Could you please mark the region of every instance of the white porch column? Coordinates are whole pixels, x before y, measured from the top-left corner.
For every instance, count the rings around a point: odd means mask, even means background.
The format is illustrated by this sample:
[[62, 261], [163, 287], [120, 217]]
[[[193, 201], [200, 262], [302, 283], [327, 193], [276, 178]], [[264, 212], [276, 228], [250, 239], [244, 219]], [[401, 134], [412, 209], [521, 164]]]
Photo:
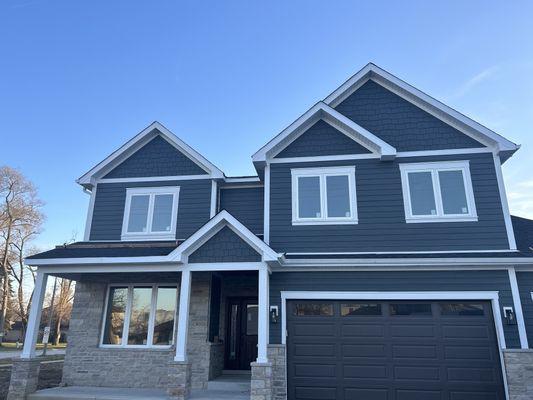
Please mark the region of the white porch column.
[[180, 291], [178, 326], [176, 348], [176, 354], [174, 360], [178, 362], [183, 362], [187, 361], [187, 341], [189, 321], [189, 310], [191, 286], [191, 272], [188, 268], [182, 271]]
[[40, 322], [43, 303], [46, 290], [48, 275], [38, 270], [37, 273], [33, 295], [32, 300], [25, 337], [23, 350], [21, 356], [24, 359], [30, 359], [35, 357], [35, 352]]
[[268, 363], [267, 348], [269, 341], [269, 272], [267, 266], [259, 269], [258, 297], [258, 354], [257, 363]]

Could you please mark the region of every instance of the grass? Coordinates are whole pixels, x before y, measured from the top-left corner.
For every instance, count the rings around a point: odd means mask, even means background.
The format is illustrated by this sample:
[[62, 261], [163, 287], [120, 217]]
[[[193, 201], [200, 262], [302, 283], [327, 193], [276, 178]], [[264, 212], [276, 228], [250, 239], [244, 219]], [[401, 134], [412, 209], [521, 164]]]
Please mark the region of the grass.
[[[4, 342], [0, 347], [0, 352], [3, 351], [15, 351], [17, 350], [16, 345], [16, 343], [6, 342]], [[48, 349], [65, 349], [66, 347], [66, 343], [61, 343], [57, 346], [52, 345], [48, 344]], [[36, 349], [40, 349], [42, 350], [44, 346], [43, 344], [37, 344]], [[22, 350], [22, 342], [19, 349]]]

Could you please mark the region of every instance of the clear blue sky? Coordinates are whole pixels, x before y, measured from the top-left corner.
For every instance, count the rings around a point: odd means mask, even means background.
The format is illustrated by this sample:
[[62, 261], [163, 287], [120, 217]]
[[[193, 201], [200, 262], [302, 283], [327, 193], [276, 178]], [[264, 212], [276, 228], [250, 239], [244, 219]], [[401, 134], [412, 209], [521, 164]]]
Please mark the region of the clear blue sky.
[[249, 156], [259, 147], [368, 62], [374, 62], [524, 147], [504, 166], [512, 212], [533, 218], [533, 2], [445, 1], [282, 1], [142, 1], [3, 0], [0, 5], [0, 163], [19, 168], [38, 186], [48, 220], [38, 243], [43, 248], [69, 239], [74, 231], [82, 240], [88, 198], [74, 180], [154, 120], [158, 120], [224, 170], [228, 176], [254, 173]]

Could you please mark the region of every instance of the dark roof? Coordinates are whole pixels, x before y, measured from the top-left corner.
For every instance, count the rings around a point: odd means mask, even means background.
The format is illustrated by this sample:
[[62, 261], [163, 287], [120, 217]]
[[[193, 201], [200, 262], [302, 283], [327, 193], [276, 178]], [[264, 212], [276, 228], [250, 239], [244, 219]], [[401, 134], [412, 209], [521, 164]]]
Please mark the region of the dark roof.
[[33, 255], [26, 258], [27, 260], [38, 259], [73, 258], [112, 257], [135, 257], [158, 256], [165, 256], [172, 252], [177, 247], [179, 243], [175, 241], [173, 242], [78, 242], [68, 245], [58, 246], [54, 249]]
[[521, 252], [528, 253], [533, 253], [533, 220], [521, 217], [515, 216], [511, 216], [517, 247]]

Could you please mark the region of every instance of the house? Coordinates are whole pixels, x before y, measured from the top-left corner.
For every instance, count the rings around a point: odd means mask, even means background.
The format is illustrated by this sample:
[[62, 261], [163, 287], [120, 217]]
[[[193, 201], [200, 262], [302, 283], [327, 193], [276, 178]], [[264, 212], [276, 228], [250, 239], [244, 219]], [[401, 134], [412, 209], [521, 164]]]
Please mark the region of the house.
[[65, 391], [69, 386], [156, 389], [177, 399], [215, 397], [225, 382], [250, 382], [234, 399], [249, 397], [255, 400], [365, 399], [394, 400], [522, 399], [521, 393], [533, 393], [530, 346], [533, 341], [533, 242], [531, 221], [510, 217], [501, 167], [520, 147], [371, 63], [321, 100], [251, 156], [258, 176], [230, 177], [156, 121], [78, 179], [90, 199], [84, 240], [27, 258], [29, 264], [39, 268], [24, 352], [13, 368], [10, 399], [18, 399], [35, 390], [33, 378], [38, 371], [34, 348], [47, 277], [61, 276], [77, 282], [63, 377]]

